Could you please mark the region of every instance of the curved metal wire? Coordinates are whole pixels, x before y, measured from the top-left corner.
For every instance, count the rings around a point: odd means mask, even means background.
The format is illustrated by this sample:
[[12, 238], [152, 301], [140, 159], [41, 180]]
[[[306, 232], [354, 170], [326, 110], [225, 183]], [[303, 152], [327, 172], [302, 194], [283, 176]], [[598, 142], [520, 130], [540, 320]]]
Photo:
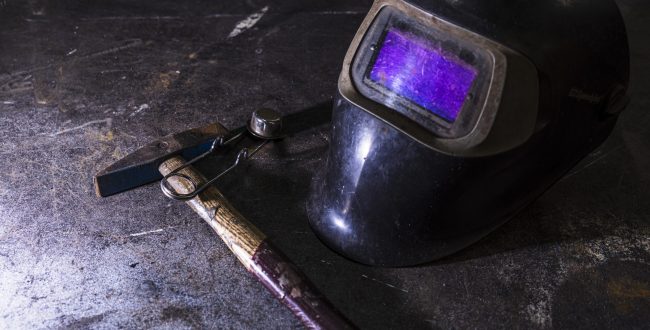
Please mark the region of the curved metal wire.
[[[237, 167], [240, 163], [253, 157], [269, 140], [265, 140], [249, 153], [249, 148], [244, 148], [239, 151], [233, 164], [210, 180], [199, 187], [189, 176], [178, 172], [205, 157], [214, 151], [218, 147], [222, 147], [232, 143], [242, 137], [247, 130], [242, 130], [229, 139], [224, 141], [223, 137], [215, 139], [210, 149], [204, 153], [183, 164], [166, 175], [163, 178], [160, 182], [161, 189], [165, 196], [177, 200], [188, 200], [195, 197], [220, 178]], [[169, 178], [176, 176], [190, 183], [192, 187], [192, 191], [188, 193], [178, 193], [169, 183]]]

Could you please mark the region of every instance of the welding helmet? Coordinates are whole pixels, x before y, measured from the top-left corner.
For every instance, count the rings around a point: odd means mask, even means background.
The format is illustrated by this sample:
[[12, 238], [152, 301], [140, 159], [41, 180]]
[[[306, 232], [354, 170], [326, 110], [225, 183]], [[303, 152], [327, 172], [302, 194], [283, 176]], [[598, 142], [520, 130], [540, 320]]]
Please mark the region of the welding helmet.
[[348, 50], [338, 82], [338, 94], [334, 101], [328, 157], [322, 172], [315, 178], [308, 204], [309, 221], [316, 234], [325, 244], [346, 257], [366, 264], [386, 266], [405, 266], [431, 261], [458, 251], [488, 234], [536, 198], [609, 135], [626, 103], [629, 71], [629, 54], [625, 29], [619, 10], [613, 0], [492, 0], [379, 0], [374, 3]]

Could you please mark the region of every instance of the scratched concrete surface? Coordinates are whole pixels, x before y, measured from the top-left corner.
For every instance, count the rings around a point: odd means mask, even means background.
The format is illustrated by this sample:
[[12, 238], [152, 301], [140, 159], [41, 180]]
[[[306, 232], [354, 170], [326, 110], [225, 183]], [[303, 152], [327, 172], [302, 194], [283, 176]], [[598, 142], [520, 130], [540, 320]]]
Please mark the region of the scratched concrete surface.
[[[369, 6], [369, 1], [316, 0], [312, 1], [93, 1], [0, 0], [0, 328], [300, 328], [293, 316], [249, 276], [205, 224], [187, 206], [165, 199], [154, 184], [102, 200], [93, 195], [92, 174], [147, 142], [167, 134], [216, 121], [231, 127], [239, 126], [253, 109], [264, 106], [290, 113], [330, 102], [345, 49]], [[643, 0], [620, 0], [630, 35], [632, 58], [632, 102], [609, 139], [521, 215], [479, 243], [451, 257], [422, 267], [395, 269], [372, 268], [353, 263], [327, 250], [309, 230], [304, 209], [311, 178], [320, 165], [327, 145], [327, 126], [318, 126], [261, 152], [259, 159], [219, 184], [224, 193], [307, 273], [321, 290], [354, 322], [364, 328], [622, 328], [647, 328], [650, 323], [650, 129], [650, 42], [650, 3]], [[216, 172], [214, 163], [203, 167]]]

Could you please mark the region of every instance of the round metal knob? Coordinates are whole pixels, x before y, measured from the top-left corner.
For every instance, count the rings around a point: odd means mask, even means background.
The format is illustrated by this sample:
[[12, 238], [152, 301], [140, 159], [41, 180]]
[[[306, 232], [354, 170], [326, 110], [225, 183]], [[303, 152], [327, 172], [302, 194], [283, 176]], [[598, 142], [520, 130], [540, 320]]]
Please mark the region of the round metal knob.
[[262, 139], [275, 139], [281, 137], [282, 125], [282, 118], [279, 113], [271, 109], [264, 108], [254, 111], [248, 125], [248, 129], [251, 134]]

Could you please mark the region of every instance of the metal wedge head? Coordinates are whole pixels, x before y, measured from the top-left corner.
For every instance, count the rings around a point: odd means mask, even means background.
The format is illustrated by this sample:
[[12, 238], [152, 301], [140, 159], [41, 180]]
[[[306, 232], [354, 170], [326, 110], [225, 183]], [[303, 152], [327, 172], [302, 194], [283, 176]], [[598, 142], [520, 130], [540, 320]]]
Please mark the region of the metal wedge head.
[[161, 179], [162, 177], [158, 170], [159, 165], [168, 158], [179, 154], [186, 159], [190, 159], [210, 149], [213, 141], [218, 137], [228, 135], [229, 131], [217, 122], [209, 125], [166, 136], [144, 146], [107, 167], [95, 175], [94, 182], [96, 194], [102, 198], [135, 188]]

